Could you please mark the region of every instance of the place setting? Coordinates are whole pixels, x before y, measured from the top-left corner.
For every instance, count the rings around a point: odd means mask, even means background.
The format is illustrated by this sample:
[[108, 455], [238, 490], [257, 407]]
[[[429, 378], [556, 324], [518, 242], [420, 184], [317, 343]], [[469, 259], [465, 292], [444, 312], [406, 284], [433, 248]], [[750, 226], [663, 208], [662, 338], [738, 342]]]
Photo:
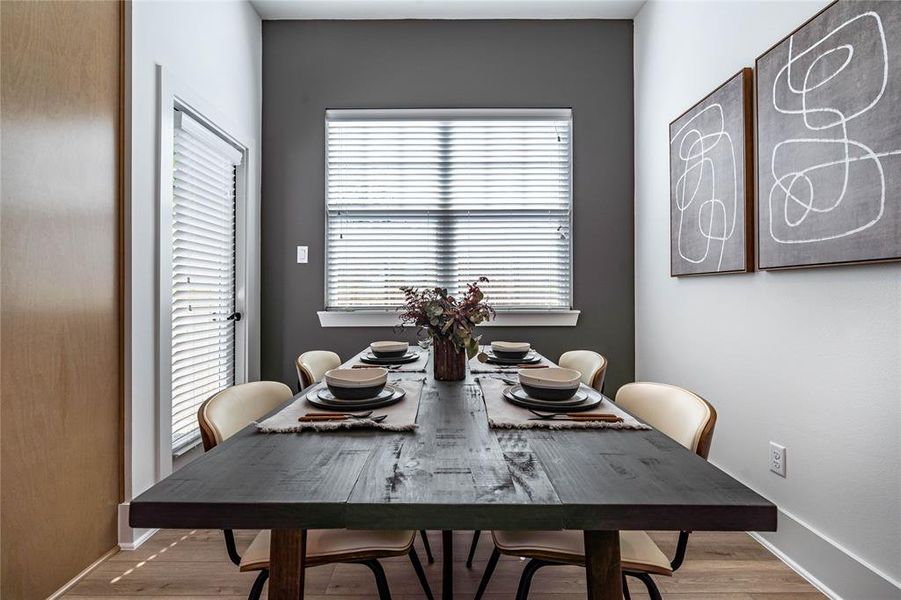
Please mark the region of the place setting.
[[428, 359], [428, 352], [417, 348], [411, 348], [408, 342], [400, 341], [385, 340], [371, 342], [368, 348], [351, 360], [353, 369], [383, 368], [396, 372], [424, 372]]
[[470, 372], [475, 373], [514, 372], [522, 369], [537, 368], [546, 368], [553, 365], [541, 355], [532, 349], [529, 342], [517, 342], [495, 341], [489, 345], [481, 347], [479, 352], [470, 362]]
[[535, 428], [568, 429], [599, 429], [603, 428], [620, 429], [648, 429], [650, 428], [619, 408], [603, 395], [582, 383], [580, 371], [553, 366], [533, 369], [520, 368], [514, 376], [483, 376], [477, 378], [484, 400], [490, 426], [496, 428], [530, 429]]
[[423, 379], [398, 381], [388, 384], [389, 370], [380, 366], [366, 369], [339, 368], [326, 371], [322, 382], [306, 392], [299, 394], [291, 404], [275, 415], [256, 424], [258, 431], [266, 433], [366, 428], [393, 431], [409, 431], [415, 429]]

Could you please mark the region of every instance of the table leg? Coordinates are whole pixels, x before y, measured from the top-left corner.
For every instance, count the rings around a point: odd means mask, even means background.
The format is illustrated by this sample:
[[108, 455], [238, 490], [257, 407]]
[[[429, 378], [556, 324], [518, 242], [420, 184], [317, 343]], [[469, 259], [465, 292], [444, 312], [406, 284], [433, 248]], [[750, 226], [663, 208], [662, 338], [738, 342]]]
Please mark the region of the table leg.
[[584, 541], [586, 560], [586, 572], [588, 600], [622, 600], [623, 594], [621, 575], [619, 531], [584, 531]]
[[443, 550], [442, 555], [442, 563], [443, 567], [442, 572], [442, 600], [452, 600], [453, 596], [453, 531], [445, 530], [442, 533], [442, 546]]
[[275, 529], [271, 531], [270, 550], [270, 573], [268, 597], [271, 600], [302, 600], [304, 595], [305, 556], [306, 550], [307, 531], [296, 529]]

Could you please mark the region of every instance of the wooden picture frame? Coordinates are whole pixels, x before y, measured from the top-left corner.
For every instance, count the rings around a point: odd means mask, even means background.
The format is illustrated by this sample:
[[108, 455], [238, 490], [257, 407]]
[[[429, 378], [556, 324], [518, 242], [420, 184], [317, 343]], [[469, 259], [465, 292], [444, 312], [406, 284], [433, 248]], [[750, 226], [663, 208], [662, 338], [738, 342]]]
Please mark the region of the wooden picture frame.
[[901, 75], [888, 67], [901, 61], [901, 3], [836, 0], [755, 59], [755, 145], [757, 197], [757, 265], [762, 271], [848, 264], [877, 263], [901, 260], [901, 145]]
[[751, 68], [743, 68], [669, 124], [670, 170], [670, 273], [672, 277], [730, 273], [745, 273], [753, 271], [754, 237], [752, 229], [754, 221], [753, 118], [753, 76]]

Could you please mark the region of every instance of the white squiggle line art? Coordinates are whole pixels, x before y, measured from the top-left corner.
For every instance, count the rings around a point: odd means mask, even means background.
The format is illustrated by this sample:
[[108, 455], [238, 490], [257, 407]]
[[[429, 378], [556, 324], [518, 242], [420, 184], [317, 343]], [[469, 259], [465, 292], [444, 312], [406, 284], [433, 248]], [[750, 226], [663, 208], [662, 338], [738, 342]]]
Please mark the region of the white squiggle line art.
[[[877, 152], [862, 142], [849, 138], [848, 123], [864, 115], [879, 103], [885, 92], [888, 80], [888, 48], [882, 21], [877, 13], [870, 11], [858, 15], [841, 24], [800, 53], [794, 55], [794, 36], [789, 38], [788, 60], [775, 76], [772, 88], [772, 105], [777, 112], [789, 115], [801, 115], [806, 128], [813, 132], [838, 129], [833, 138], [790, 138], [777, 143], [772, 150], [770, 168], [774, 181], [769, 194], [769, 232], [774, 241], [786, 244], [814, 243], [853, 235], [874, 226], [884, 216], [886, 191], [884, 171], [881, 158], [901, 154], [901, 150]], [[811, 92], [825, 86], [848, 68], [855, 56], [855, 47], [851, 42], [823, 49], [825, 43], [857, 21], [864, 22], [872, 18], [873, 37], [860, 43], [865, 47], [877, 41], [881, 50], [882, 68], [881, 83], [871, 99], [863, 98], [865, 105], [846, 115], [836, 107], [825, 106], [813, 107], [809, 106]], [[871, 161], [879, 182], [878, 208], [868, 222], [848, 230], [820, 236], [800, 233], [800, 229], [810, 216], [827, 214], [838, 209], [847, 196], [852, 168], [864, 161]], [[802, 149], [804, 144], [813, 144], [812, 148], [831, 144], [839, 146], [838, 158], [817, 163], [795, 171], [779, 160], [781, 151]], [[842, 180], [839, 193], [834, 199], [817, 206], [816, 188], [811, 174], [840, 167]], [[816, 67], [823, 68], [826, 59], [838, 52], [846, 53], [845, 60], [826, 76], [812, 83]], [[792, 75], [796, 62], [818, 50], [822, 50], [808, 65], [800, 88], [793, 84]], [[800, 98], [800, 108], [794, 109], [780, 105], [777, 90], [784, 81], [787, 90]], [[778, 237], [774, 227], [776, 215], [780, 212], [785, 226], [791, 231], [798, 227], [798, 238], [784, 239]], [[794, 217], [789, 214], [789, 207], [800, 208], [800, 214]], [[810, 118], [815, 115], [826, 120], [816, 125]], [[783, 202], [782, 211], [775, 210], [774, 204], [778, 201]], [[853, 77], [853, 69], [847, 72]]]
[[[689, 119], [671, 138], [670, 145], [679, 140], [678, 155], [682, 168], [675, 187], [675, 207], [679, 212], [677, 247], [679, 255], [683, 260], [695, 264], [703, 263], [710, 257], [712, 243], [719, 242], [716, 271], [721, 271], [726, 243], [733, 235], [736, 227], [738, 195], [738, 179], [734, 144], [731, 136], [725, 130], [725, 119], [722, 104], [711, 103]], [[692, 231], [692, 235], [699, 236], [707, 242], [702, 257], [690, 257], [683, 251], [682, 242], [686, 224], [685, 213], [695, 202], [699, 202], [697, 209], [697, 229]], [[727, 152], [731, 162], [732, 180], [732, 190], [725, 189], [724, 197], [717, 197], [715, 163], [711, 157], [713, 152], [722, 142], [719, 153]], [[714, 125], [710, 132], [704, 132], [702, 125], [697, 124], [697, 120], [709, 111], [714, 111]], [[710, 195], [705, 199], [697, 198], [704, 180], [709, 181]], [[713, 231], [718, 212], [722, 225], [720, 232]], [[695, 177], [695, 183], [689, 193], [689, 177]], [[710, 217], [704, 222], [705, 207]], [[731, 210], [731, 223], [728, 215]]]

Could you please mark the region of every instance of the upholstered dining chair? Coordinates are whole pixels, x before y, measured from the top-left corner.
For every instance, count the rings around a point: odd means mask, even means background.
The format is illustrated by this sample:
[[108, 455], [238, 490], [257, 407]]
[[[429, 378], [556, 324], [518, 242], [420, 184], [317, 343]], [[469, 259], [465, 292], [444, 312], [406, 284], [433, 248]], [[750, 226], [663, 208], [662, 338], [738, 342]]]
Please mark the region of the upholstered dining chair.
[[[423, 569], [414, 547], [415, 531], [311, 530], [307, 532], [306, 566], [310, 567], [343, 562], [359, 563], [369, 568], [374, 573], [380, 600], [390, 600], [390, 593], [384, 571], [377, 559], [407, 554], [428, 600], [433, 597]], [[209, 451], [251, 423], [292, 398], [294, 394], [289, 387], [279, 382], [262, 381], [231, 386], [213, 395], [200, 406], [198, 416], [204, 450]], [[242, 555], [237, 552], [234, 534], [231, 530], [224, 530], [228, 558], [243, 572], [259, 572], [249, 594], [249, 600], [258, 600], [269, 574], [270, 531], [266, 530], [259, 532]]]
[[313, 350], [302, 353], [296, 360], [296, 368], [301, 391], [312, 384], [320, 382], [327, 371], [333, 369], [338, 368], [342, 362], [338, 354], [332, 351], [320, 350]]
[[[617, 404], [703, 458], [707, 459], [717, 416], [716, 411], [706, 400], [687, 390], [671, 385], [647, 382], [637, 382], [622, 386], [615, 396]], [[585, 565], [583, 532], [566, 530], [542, 532], [514, 531], [493, 531], [492, 536], [495, 546], [474, 599], [481, 600], [501, 554], [531, 559], [524, 567], [516, 596], [517, 600], [526, 600], [534, 573], [542, 567], [552, 565]], [[674, 557], [670, 560], [644, 531], [620, 531], [620, 539], [624, 594], [626, 599], [630, 598], [625, 576], [637, 578], [644, 583], [652, 600], [661, 600], [661, 595], [651, 575], [671, 576], [681, 565], [684, 559], [690, 532], [680, 531]]]
[[[608, 361], [604, 356], [596, 352], [587, 350], [574, 350], [563, 353], [557, 363], [560, 367], [573, 369], [581, 373], [581, 382], [602, 393]], [[466, 563], [467, 568], [471, 568], [480, 537], [481, 531], [476, 530], [473, 535]]]
[[603, 391], [606, 370], [608, 363], [607, 359], [602, 355], [596, 352], [588, 350], [574, 350], [563, 353], [558, 362], [559, 367], [574, 369], [578, 371], [582, 374], [581, 381], [585, 384], [599, 392]]

